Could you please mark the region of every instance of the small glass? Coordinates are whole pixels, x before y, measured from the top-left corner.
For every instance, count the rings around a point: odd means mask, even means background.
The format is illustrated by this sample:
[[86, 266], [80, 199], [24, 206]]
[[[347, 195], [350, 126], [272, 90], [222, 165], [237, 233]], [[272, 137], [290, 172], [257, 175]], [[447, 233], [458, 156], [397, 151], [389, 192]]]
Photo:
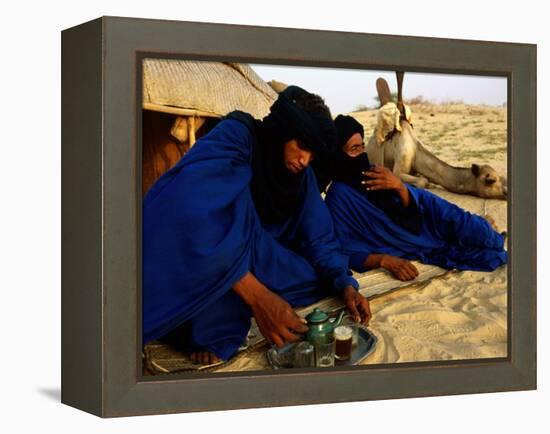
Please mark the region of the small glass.
[[335, 347], [335, 358], [338, 360], [347, 360], [351, 358], [352, 345], [353, 331], [351, 327], [347, 325], [340, 325], [334, 329]]
[[351, 328], [352, 332], [352, 349], [357, 347], [358, 342], [359, 324], [350, 316], [348, 315], [343, 318], [341, 325], [343, 325]]
[[334, 337], [331, 336], [327, 342], [316, 342], [315, 345], [316, 367], [333, 367], [335, 364], [335, 342]]
[[294, 359], [293, 366], [296, 368], [300, 368], [315, 367], [315, 352], [314, 347], [310, 342], [304, 341], [297, 344], [294, 350]]

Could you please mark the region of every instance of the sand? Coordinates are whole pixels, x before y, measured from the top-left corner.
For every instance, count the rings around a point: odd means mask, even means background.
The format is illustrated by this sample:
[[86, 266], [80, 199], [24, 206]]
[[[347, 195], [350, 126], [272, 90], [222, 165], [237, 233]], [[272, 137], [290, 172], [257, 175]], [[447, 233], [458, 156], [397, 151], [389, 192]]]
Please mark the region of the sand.
[[375, 352], [366, 359], [363, 364], [443, 360], [475, 359], [497, 357], [506, 357], [507, 324], [506, 305], [507, 296], [506, 281], [506, 267], [491, 273], [462, 272], [435, 279], [427, 286], [420, 290], [403, 289], [375, 300], [371, 302], [373, 317], [370, 328], [379, 339]]

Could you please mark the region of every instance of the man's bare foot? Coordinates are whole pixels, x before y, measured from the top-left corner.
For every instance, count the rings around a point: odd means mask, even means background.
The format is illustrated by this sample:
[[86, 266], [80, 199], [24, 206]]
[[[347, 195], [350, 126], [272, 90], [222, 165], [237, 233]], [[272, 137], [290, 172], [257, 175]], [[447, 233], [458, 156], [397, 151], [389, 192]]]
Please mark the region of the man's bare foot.
[[217, 357], [214, 353], [206, 351], [202, 351], [204, 352], [195, 352], [191, 353], [190, 358], [193, 363], [198, 364], [208, 365], [218, 363], [222, 361], [222, 360]]

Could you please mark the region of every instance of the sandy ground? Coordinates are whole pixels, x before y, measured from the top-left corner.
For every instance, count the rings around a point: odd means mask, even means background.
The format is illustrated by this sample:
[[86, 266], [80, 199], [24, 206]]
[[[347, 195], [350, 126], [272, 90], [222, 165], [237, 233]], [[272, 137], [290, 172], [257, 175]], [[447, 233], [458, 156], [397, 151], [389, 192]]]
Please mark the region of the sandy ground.
[[[376, 351], [365, 360], [363, 364], [499, 357], [507, 357], [507, 266], [490, 273], [466, 271], [452, 273], [444, 277], [435, 279], [423, 289], [417, 290], [403, 289], [371, 301], [373, 317], [370, 327], [379, 339]], [[429, 150], [451, 165], [467, 167], [473, 163], [492, 165], [500, 174], [507, 176], [506, 151], [506, 108], [500, 107], [456, 105], [428, 105], [412, 106], [413, 124], [417, 134]], [[484, 200], [476, 197], [454, 194], [434, 188], [433, 192], [476, 214], [488, 214], [494, 218], [500, 231], [507, 228], [507, 202], [502, 200]], [[352, 113], [365, 127], [366, 136], [371, 135], [376, 117], [376, 111]]]
[[502, 267], [493, 273], [470, 272], [470, 271], [450, 274], [444, 277], [435, 279], [427, 286], [421, 290], [403, 289], [371, 301], [373, 316], [370, 328], [379, 339], [375, 351], [362, 364], [423, 361], [471, 359], [498, 357], [507, 357], [507, 309], [506, 267]]

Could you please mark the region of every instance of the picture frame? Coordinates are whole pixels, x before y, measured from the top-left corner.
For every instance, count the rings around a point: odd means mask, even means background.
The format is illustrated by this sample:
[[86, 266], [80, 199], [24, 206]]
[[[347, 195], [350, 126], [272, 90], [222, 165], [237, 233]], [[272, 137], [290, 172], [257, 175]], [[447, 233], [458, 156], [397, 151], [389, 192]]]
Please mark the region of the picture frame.
[[[102, 417], [108, 417], [415, 397], [536, 389], [536, 45], [523, 44], [215, 24], [112, 17], [103, 17], [62, 31], [62, 403]], [[141, 100], [138, 64], [146, 55], [198, 60], [227, 60], [252, 63], [505, 76], [508, 80], [508, 219], [509, 249], [508, 282], [508, 358], [406, 363], [309, 371], [206, 374], [195, 373], [146, 378], [141, 374], [141, 286], [141, 154], [139, 135], [141, 128]]]

